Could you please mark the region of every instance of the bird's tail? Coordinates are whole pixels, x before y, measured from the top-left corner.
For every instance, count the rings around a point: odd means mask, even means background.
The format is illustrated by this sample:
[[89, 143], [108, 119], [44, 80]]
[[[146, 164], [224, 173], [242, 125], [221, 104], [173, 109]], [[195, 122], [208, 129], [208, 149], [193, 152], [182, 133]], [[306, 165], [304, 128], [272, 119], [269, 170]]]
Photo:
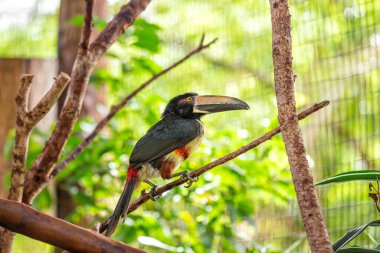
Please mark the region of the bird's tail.
[[138, 172], [140, 170], [136, 169], [132, 169], [130, 166], [128, 169], [127, 176], [127, 180], [122, 193], [119, 199], [116, 207], [111, 217], [111, 220], [109, 224], [105, 236], [110, 237], [113, 233], [119, 221], [125, 214], [128, 208], [131, 198], [134, 189], [136, 185]]

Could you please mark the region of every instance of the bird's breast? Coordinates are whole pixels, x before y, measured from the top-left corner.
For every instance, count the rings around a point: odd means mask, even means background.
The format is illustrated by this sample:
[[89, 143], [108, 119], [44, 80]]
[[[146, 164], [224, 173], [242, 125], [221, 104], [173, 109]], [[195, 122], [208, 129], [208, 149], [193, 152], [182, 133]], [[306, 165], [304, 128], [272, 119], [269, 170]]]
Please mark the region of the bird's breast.
[[160, 176], [164, 179], [168, 179], [172, 178], [173, 171], [177, 169], [183, 161], [187, 159], [199, 146], [202, 141], [204, 136], [204, 132], [203, 123], [199, 120], [199, 133], [197, 137], [188, 143], [184, 146], [178, 149], [176, 149], [170, 153], [164, 156], [156, 162], [146, 163], [142, 165], [140, 171], [138, 175], [140, 181], [152, 178], [156, 178]]
[[159, 168], [160, 172], [162, 178], [166, 179], [170, 179], [172, 177], [173, 171], [177, 169], [183, 161], [187, 159], [199, 146], [202, 141], [204, 136], [204, 132], [203, 127], [202, 127], [199, 135], [193, 140], [187, 144], [183, 147], [175, 150], [164, 157], [161, 164]]

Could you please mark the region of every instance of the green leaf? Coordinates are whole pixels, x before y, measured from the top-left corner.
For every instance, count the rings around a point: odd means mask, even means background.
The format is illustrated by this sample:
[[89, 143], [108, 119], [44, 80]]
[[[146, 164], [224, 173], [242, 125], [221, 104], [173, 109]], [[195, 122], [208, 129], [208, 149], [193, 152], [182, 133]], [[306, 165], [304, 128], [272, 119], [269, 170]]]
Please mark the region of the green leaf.
[[84, 19], [83, 15], [78, 15], [74, 16], [74, 17], [70, 19], [69, 24], [73, 25], [74, 26], [82, 26], [84, 21]]
[[317, 183], [315, 184], [318, 185], [323, 185], [333, 183], [338, 183], [350, 181], [363, 180], [371, 181], [376, 180], [380, 177], [380, 171], [376, 170], [363, 170], [359, 171], [351, 171], [338, 174]]
[[340, 253], [380, 253], [380, 250], [375, 249], [371, 249], [359, 247], [350, 247], [342, 249], [341, 249], [335, 252]]
[[159, 52], [160, 47], [160, 40], [158, 34], [159, 29], [160, 31], [160, 27], [154, 24], [148, 22], [142, 19], [138, 19], [134, 24], [134, 26], [135, 30], [133, 31], [132, 35], [136, 37], [136, 42], [132, 44], [153, 53], [155, 53]]
[[[346, 245], [349, 242], [354, 239], [369, 226], [380, 226], [380, 220], [375, 220], [365, 225], [359, 226], [361, 227], [355, 228], [353, 229], [348, 232], [342, 237], [332, 246], [335, 253], [336, 252], [364, 252], [362, 251], [340, 251], [340, 249]], [[377, 252], [379, 251], [374, 251]]]

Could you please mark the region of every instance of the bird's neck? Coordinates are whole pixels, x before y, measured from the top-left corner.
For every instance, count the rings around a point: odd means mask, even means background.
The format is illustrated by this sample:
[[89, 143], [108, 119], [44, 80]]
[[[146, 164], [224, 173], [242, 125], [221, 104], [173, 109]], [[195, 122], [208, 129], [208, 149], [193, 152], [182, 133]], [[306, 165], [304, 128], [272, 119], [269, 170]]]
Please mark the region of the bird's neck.
[[195, 119], [200, 120], [201, 114], [197, 114], [181, 115], [176, 114], [178, 113], [170, 112], [166, 112], [160, 117], [163, 119], [185, 119], [183, 120]]

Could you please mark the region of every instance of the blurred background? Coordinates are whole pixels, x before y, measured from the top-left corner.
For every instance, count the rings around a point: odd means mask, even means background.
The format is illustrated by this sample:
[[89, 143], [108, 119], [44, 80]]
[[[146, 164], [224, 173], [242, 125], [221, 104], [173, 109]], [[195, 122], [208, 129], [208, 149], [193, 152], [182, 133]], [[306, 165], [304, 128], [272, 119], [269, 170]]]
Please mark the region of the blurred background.
[[[206, 42], [218, 37], [218, 42], [161, 78], [133, 99], [83, 153], [64, 170], [34, 202], [34, 207], [83, 226], [91, 226], [97, 221], [102, 221], [112, 212], [123, 186], [129, 155], [135, 143], [159, 118], [167, 101], [175, 95], [190, 91], [202, 94], [223, 94], [238, 97], [248, 102], [252, 110], [212, 115], [204, 118], [206, 137], [200, 148], [180, 168], [193, 170], [250, 142], [278, 125], [273, 79], [273, 67], [271, 53], [271, 24], [269, 3], [265, 1], [164, 0], [152, 2], [135, 23], [112, 47], [92, 75], [82, 114], [66, 147], [63, 158], [73, 150], [107, 112], [109, 107], [119, 101], [146, 80], [184, 55], [198, 45], [202, 33], [206, 33]], [[299, 111], [324, 100], [330, 100], [329, 106], [301, 122], [310, 166], [316, 182], [338, 173], [353, 170], [378, 169], [380, 164], [380, 3], [376, 0], [297, 0], [290, 2], [292, 19], [293, 57], [297, 104]], [[156, 202], [149, 202], [130, 215], [117, 231], [114, 238], [153, 252], [308, 252], [307, 240], [300, 217], [286, 155], [280, 135], [245, 154], [205, 174], [192, 188], [177, 187]], [[9, 161], [13, 143], [15, 115], [14, 98], [21, 73], [35, 74], [31, 105], [41, 97], [59, 71], [70, 73], [79, 39], [84, 1], [35, 0], [21, 1], [0, 0], [0, 77], [3, 82], [0, 88], [0, 181], [0, 197], [6, 196], [10, 178]], [[368, 181], [322, 186], [317, 188], [330, 238], [333, 243], [350, 229], [374, 220], [379, 216], [372, 201], [368, 196]], [[64, 102], [62, 98], [57, 107], [32, 135], [27, 164], [33, 162], [51, 133], [57, 115]], [[94, 25], [99, 32], [125, 1], [96, 0]], [[14, 252], [54, 252], [54, 247], [17, 235]], [[376, 229], [370, 229], [354, 242], [371, 248], [380, 242]], [[155, 180], [159, 185], [164, 184], [164, 180]]]

